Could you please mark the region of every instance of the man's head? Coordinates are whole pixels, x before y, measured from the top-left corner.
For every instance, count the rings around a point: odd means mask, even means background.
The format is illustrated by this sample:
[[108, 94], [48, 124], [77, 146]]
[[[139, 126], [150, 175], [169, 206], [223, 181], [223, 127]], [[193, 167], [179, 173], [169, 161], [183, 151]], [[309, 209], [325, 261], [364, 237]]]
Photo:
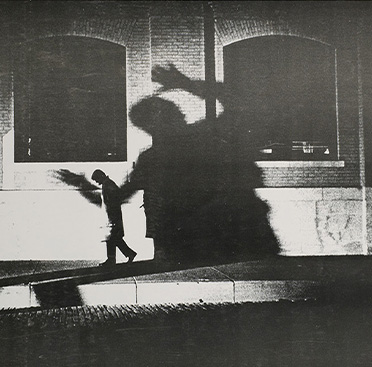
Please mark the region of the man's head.
[[98, 169], [94, 171], [91, 178], [99, 184], [102, 184], [106, 178], [107, 177], [105, 173], [102, 170]]

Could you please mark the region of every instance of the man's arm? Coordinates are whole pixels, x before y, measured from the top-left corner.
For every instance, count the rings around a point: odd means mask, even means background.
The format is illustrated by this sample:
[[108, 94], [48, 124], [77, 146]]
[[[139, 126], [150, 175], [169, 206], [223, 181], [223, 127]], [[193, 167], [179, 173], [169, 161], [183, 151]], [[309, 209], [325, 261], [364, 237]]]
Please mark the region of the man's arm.
[[151, 170], [150, 166], [151, 164], [151, 159], [148, 158], [151, 157], [151, 148], [141, 153], [136, 163], [134, 168], [125, 183], [120, 186], [121, 195], [121, 199], [122, 203], [126, 202], [129, 198], [133, 196], [138, 190], [145, 190], [147, 186], [147, 183], [149, 179], [149, 174]]
[[102, 201], [100, 193], [96, 192], [97, 189], [99, 189], [98, 187], [89, 182], [85, 176], [81, 174], [77, 174], [65, 169], [60, 169], [62, 170], [55, 171], [55, 177], [56, 177], [63, 182], [78, 189], [79, 193], [90, 202], [98, 206], [102, 206]]

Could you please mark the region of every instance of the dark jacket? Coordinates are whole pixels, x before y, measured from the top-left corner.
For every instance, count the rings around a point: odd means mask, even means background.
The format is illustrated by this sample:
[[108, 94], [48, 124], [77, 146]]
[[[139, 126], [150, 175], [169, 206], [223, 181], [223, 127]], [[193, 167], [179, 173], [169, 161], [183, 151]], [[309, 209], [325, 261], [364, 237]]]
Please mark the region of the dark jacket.
[[121, 193], [119, 188], [114, 181], [107, 177], [102, 185], [102, 190], [103, 200], [106, 210], [108, 216], [108, 220], [111, 227], [111, 232], [115, 231], [115, 235], [122, 237], [124, 236], [124, 232], [122, 216], [121, 205]]

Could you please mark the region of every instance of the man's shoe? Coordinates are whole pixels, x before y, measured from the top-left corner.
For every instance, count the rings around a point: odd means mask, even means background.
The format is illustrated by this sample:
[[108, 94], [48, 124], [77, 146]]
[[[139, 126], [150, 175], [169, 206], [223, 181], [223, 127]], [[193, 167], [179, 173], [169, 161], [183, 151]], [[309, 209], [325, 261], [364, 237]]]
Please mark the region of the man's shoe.
[[104, 267], [108, 267], [115, 266], [116, 264], [116, 260], [114, 259], [107, 259], [106, 261], [98, 265]]
[[128, 256], [128, 262], [126, 263], [132, 263], [134, 259], [137, 255], [137, 254], [136, 252], [132, 252], [134, 253]]

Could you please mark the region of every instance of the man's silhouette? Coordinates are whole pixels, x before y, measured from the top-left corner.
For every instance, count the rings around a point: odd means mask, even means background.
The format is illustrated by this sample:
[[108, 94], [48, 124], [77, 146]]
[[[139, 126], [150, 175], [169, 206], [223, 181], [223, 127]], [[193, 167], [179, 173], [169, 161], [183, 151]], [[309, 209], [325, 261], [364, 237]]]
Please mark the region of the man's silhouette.
[[136, 252], [129, 248], [123, 238], [124, 234], [123, 222], [121, 208], [121, 199], [120, 190], [116, 183], [112, 180], [101, 170], [97, 169], [92, 173], [92, 180], [96, 181], [100, 185], [102, 185], [102, 192], [103, 200], [108, 218], [110, 233], [106, 239], [107, 249], [107, 259], [104, 263], [100, 264], [104, 266], [111, 265], [115, 265], [116, 261], [116, 246], [128, 259], [128, 263], [133, 262], [133, 260], [137, 254]]

